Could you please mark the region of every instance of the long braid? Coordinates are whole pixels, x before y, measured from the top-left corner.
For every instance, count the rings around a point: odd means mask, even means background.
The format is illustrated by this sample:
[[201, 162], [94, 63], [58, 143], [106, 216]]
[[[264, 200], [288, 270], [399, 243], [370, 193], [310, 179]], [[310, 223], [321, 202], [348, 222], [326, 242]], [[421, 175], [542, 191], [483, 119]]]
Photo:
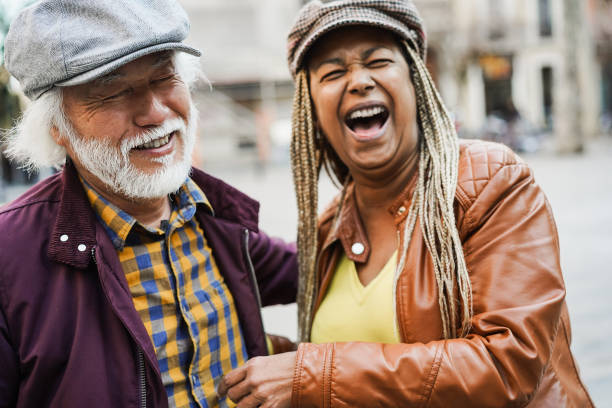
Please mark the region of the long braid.
[[306, 72], [302, 70], [296, 77], [296, 88], [293, 106], [291, 154], [292, 165], [298, 210], [298, 230], [297, 234], [299, 275], [297, 303], [298, 307], [299, 336], [300, 341], [308, 341], [310, 336], [312, 310], [318, 284], [318, 278], [316, 274], [317, 230], [318, 184], [320, 151], [315, 148], [315, 136], [310, 98], [308, 90], [308, 81]]
[[[407, 53], [413, 63], [411, 72], [417, 100], [419, 125], [422, 133], [419, 149], [419, 175], [406, 223], [397, 274], [403, 269], [410, 238], [417, 219], [419, 220], [424, 241], [431, 256], [438, 289], [438, 295], [444, 338], [457, 338], [457, 308], [455, 300], [455, 287], [457, 287], [461, 305], [461, 336], [468, 335], [472, 313], [472, 302], [471, 285], [455, 220], [453, 207], [458, 171], [459, 148], [455, 129], [422, 59], [406, 44]], [[293, 135], [291, 147], [292, 164], [298, 205], [298, 240], [300, 273], [298, 295], [299, 341], [309, 341], [312, 321], [312, 311], [318, 286], [318, 277], [316, 273], [318, 175], [320, 168], [319, 159], [330, 160], [321, 143], [316, 143], [312, 115], [312, 109], [306, 72], [302, 69], [296, 76], [296, 87], [293, 110]], [[350, 177], [338, 170], [338, 166], [325, 164], [327, 169], [332, 168], [338, 181], [344, 185], [343, 197]]]
[[472, 314], [472, 299], [471, 286], [460, 239], [456, 226], [453, 206], [458, 174], [459, 148], [455, 128], [423, 61], [407, 43], [406, 48], [412, 62], [412, 76], [416, 95], [419, 120], [423, 137], [420, 144], [419, 177], [414, 197], [424, 240], [432, 258], [438, 289], [438, 297], [443, 326], [444, 338], [457, 338], [457, 308], [455, 300], [455, 285], [458, 285], [458, 292], [461, 305], [461, 337], [466, 336], [469, 331]]

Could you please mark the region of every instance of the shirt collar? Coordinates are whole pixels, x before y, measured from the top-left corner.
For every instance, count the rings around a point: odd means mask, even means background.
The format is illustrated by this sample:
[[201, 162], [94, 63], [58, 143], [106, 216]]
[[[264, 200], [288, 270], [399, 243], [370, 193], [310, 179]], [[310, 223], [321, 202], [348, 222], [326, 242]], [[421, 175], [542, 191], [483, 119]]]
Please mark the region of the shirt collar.
[[[123, 249], [127, 239], [134, 226], [138, 225], [150, 232], [155, 232], [139, 223], [136, 219], [110, 202], [101, 195], [88, 183], [83, 178], [78, 176], [85, 190], [88, 199], [96, 214], [102, 223], [113, 244], [117, 250]], [[212, 206], [204, 193], [197, 184], [188, 177], [180, 187], [177, 192], [171, 195], [173, 204], [170, 219], [173, 220], [179, 218], [184, 222], [190, 220], [194, 216], [198, 206], [213, 215], [214, 213]]]

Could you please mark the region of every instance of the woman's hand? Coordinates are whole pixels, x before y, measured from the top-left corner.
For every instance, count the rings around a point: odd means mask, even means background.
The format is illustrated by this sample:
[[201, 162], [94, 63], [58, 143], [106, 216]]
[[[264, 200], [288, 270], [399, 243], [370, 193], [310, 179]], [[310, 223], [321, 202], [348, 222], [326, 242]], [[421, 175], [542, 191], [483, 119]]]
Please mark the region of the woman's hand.
[[228, 396], [233, 402], [237, 403], [237, 408], [263, 407], [268, 408], [281, 408], [290, 407], [296, 351], [269, 356], [252, 358], [244, 365], [230, 372], [223, 377], [218, 388], [218, 396], [223, 397]]

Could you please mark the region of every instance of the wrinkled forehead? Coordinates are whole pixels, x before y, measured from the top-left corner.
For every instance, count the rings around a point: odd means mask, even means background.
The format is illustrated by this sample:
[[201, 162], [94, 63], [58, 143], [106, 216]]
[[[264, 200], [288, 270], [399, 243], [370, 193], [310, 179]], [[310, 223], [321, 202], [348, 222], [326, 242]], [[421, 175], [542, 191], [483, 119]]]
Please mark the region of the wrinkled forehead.
[[326, 33], [316, 40], [307, 52], [304, 58], [304, 67], [310, 70], [319, 65], [323, 60], [336, 57], [354, 48], [370, 49], [379, 48], [396, 49], [400, 50], [403, 48], [399, 39], [394, 33], [386, 29], [362, 25], [351, 25], [339, 27]]
[[168, 66], [172, 66], [174, 53], [171, 50], [148, 55], [147, 55], [126, 64], [107, 74], [95, 79], [87, 84], [90, 86], [107, 86], [119, 80], [126, 79], [131, 75], [137, 78], [146, 76], [150, 71], [154, 71]]

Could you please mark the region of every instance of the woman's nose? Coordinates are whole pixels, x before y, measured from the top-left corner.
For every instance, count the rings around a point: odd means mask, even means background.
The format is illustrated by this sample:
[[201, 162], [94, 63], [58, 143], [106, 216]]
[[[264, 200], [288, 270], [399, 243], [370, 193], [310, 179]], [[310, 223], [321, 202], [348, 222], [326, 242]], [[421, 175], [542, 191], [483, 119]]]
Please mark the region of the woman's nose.
[[349, 91], [352, 94], [362, 94], [372, 90], [375, 86], [375, 83], [372, 78], [368, 69], [360, 67], [361, 68], [355, 68], [350, 71], [349, 76], [350, 76]]

